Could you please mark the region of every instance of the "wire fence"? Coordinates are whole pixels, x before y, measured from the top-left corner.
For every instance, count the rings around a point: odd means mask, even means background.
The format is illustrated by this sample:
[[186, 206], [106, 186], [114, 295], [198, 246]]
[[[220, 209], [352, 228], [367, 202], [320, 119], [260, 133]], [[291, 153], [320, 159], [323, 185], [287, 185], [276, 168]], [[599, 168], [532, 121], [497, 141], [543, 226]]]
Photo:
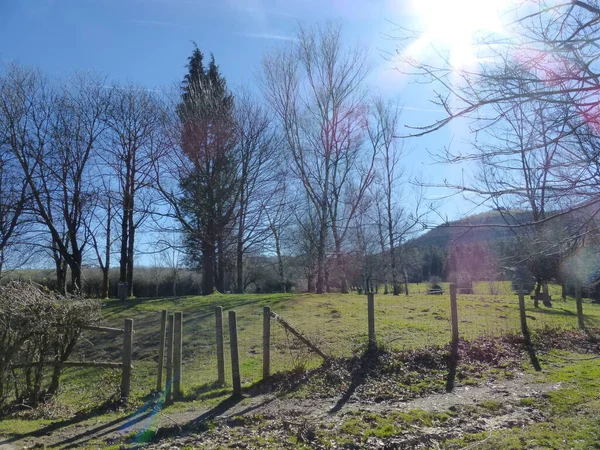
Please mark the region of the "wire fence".
[[[369, 338], [367, 295], [366, 294], [291, 295], [283, 299], [278, 297], [230, 302], [224, 296], [222, 333], [223, 341], [224, 385], [231, 386], [234, 367], [232, 363], [231, 330], [227, 315], [230, 310], [237, 310], [237, 337], [238, 361], [241, 386], [248, 386], [263, 379], [264, 329], [263, 307], [268, 306], [318, 349], [331, 358], [346, 358], [358, 355], [367, 349]], [[442, 295], [428, 295], [428, 285], [409, 285], [409, 296], [374, 294], [374, 331], [377, 345], [388, 350], [402, 350], [449, 345], [452, 339], [450, 289], [448, 284], [441, 283]], [[215, 321], [215, 308], [220, 302], [218, 297], [211, 302], [188, 308], [183, 313], [181, 398], [197, 399], [219, 386], [217, 336]], [[491, 337], [521, 333], [521, 321], [518, 296], [512, 291], [509, 282], [474, 283], [472, 293], [467, 294], [457, 290], [458, 335], [461, 340], [474, 340], [483, 336]], [[136, 316], [137, 327], [134, 341], [132, 390], [140, 395], [157, 388], [158, 360], [161, 324], [161, 311], [149, 310]], [[293, 333], [275, 320], [270, 321], [269, 374], [317, 367], [323, 360]], [[560, 287], [551, 285], [552, 307], [534, 307], [532, 298], [525, 297], [525, 316], [531, 332], [547, 327], [578, 328], [577, 310], [574, 299], [563, 301], [560, 297]], [[584, 307], [584, 323], [587, 328], [600, 328], [600, 306], [586, 300]], [[105, 343], [93, 342], [97, 352], [108, 358], [119, 349]], [[169, 383], [162, 374], [162, 390]], [[88, 351], [90, 358], [96, 356]]]

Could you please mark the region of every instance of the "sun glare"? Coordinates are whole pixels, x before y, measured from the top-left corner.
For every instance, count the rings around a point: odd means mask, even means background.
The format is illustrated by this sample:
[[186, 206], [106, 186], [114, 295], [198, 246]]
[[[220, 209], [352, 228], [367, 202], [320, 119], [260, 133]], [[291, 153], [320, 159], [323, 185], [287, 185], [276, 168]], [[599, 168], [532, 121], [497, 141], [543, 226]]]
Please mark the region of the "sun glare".
[[430, 44], [439, 49], [449, 52], [450, 62], [454, 68], [462, 68], [476, 63], [480, 57], [475, 46], [477, 33], [490, 32], [497, 33], [503, 31], [502, 15], [514, 2], [510, 0], [411, 0], [411, 14], [416, 20], [415, 26], [422, 32], [422, 37], [407, 50], [411, 56], [416, 56], [424, 50]]

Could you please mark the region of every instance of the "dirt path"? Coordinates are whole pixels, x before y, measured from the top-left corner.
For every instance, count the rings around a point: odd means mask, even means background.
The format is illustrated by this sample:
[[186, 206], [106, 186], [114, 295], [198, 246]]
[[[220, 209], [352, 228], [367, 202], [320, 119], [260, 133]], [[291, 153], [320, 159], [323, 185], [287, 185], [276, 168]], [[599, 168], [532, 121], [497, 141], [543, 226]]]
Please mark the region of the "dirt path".
[[[229, 399], [209, 410], [193, 410], [164, 413], [150, 404], [127, 417], [107, 422], [89, 420], [79, 423], [59, 422], [44, 429], [38, 435], [24, 435], [18, 438], [0, 440], [0, 450], [46, 445], [47, 447], [76, 448], [88, 442], [102, 441], [108, 444], [120, 442], [126, 435], [136, 441], [135, 435], [142, 436], [145, 430], [160, 429], [182, 430], [209, 420], [230, 421], [237, 416], [260, 415], [266, 418], [277, 418], [283, 420], [301, 420], [316, 423], [339, 423], [347, 413], [361, 411], [383, 414], [389, 412], [419, 409], [431, 412], [448, 410], [456, 407], [475, 404], [483, 400], [493, 400], [503, 403], [515, 402], [524, 397], [536, 397], [561, 387], [557, 384], [535, 382], [535, 375], [520, 374], [516, 378], [474, 386], [460, 386], [450, 393], [436, 394], [403, 402], [359, 402], [352, 398], [342, 405], [339, 399], [297, 399], [269, 394], [239, 400]], [[537, 418], [527, 416], [527, 410], [518, 410], [496, 417], [484, 419], [478, 427], [475, 423], [475, 431], [494, 429], [532, 421]], [[439, 433], [438, 429], [420, 429], [418, 439], [424, 439], [427, 435]], [[452, 433], [446, 429], [444, 433]]]
[[447, 410], [453, 407], [465, 405], [472, 405], [483, 400], [514, 401], [527, 397], [535, 397], [560, 387], [558, 384], [535, 382], [534, 377], [529, 375], [523, 375], [513, 379], [491, 383], [487, 383], [477, 386], [466, 386], [458, 387], [450, 393], [433, 394], [429, 396], [402, 402], [358, 402], [352, 399], [339, 408], [335, 408], [338, 404], [337, 399], [313, 400], [304, 400], [285, 398], [280, 398], [276, 396], [261, 396], [254, 399], [249, 404], [237, 405], [216, 418], [223, 419], [228, 419], [249, 413], [267, 415], [282, 415], [310, 417], [316, 419], [327, 420], [352, 411], [362, 411], [378, 413], [383, 413], [391, 411], [406, 411], [418, 409], [430, 412]]

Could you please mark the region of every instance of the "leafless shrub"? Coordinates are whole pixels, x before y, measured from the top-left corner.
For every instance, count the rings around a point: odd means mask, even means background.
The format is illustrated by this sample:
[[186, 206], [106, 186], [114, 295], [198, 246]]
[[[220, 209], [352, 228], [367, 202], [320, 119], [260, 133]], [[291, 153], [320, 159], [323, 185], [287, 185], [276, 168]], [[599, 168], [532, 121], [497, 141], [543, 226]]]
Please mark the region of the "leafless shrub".
[[15, 401], [33, 406], [56, 393], [63, 367], [49, 363], [67, 361], [74, 348], [83, 326], [98, 322], [100, 318], [100, 302], [75, 295], [63, 296], [32, 283], [13, 282], [0, 287], [0, 407], [8, 401], [13, 392]]

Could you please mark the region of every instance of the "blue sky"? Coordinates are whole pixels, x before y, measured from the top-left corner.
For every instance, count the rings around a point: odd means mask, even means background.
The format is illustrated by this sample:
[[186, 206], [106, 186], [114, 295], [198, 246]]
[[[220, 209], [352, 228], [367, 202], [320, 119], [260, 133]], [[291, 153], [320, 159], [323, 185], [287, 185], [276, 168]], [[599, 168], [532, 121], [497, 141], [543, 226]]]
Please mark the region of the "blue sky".
[[[427, 123], [441, 116], [427, 100], [431, 94], [430, 87], [410, 84], [407, 79], [393, 70], [393, 65], [381, 56], [382, 51], [392, 51], [397, 44], [386, 37], [395, 27], [389, 22], [410, 25], [414, 19], [406, 6], [409, 1], [373, 0], [250, 0], [246, 1], [174, 0], [0, 0], [0, 62], [13, 61], [38, 67], [50, 74], [60, 76], [79, 70], [94, 70], [107, 75], [109, 79], [143, 84], [151, 88], [158, 88], [180, 81], [185, 72], [184, 66], [195, 42], [204, 53], [212, 52], [231, 86], [252, 85], [257, 76], [262, 54], [292, 38], [299, 23], [308, 25], [330, 19], [341, 20], [348, 37], [369, 46], [375, 66], [370, 82], [385, 96], [399, 96], [405, 108], [404, 121], [412, 126]], [[462, 169], [432, 164], [426, 150], [434, 151], [452, 142], [452, 148], [463, 145], [465, 130], [458, 124], [424, 138], [412, 139], [406, 143], [411, 152], [405, 161], [411, 173], [433, 183], [462, 176]], [[471, 212], [471, 205], [459, 199], [449, 200], [441, 210], [443, 215], [453, 219]], [[430, 191], [429, 196], [435, 197], [440, 192]]]

